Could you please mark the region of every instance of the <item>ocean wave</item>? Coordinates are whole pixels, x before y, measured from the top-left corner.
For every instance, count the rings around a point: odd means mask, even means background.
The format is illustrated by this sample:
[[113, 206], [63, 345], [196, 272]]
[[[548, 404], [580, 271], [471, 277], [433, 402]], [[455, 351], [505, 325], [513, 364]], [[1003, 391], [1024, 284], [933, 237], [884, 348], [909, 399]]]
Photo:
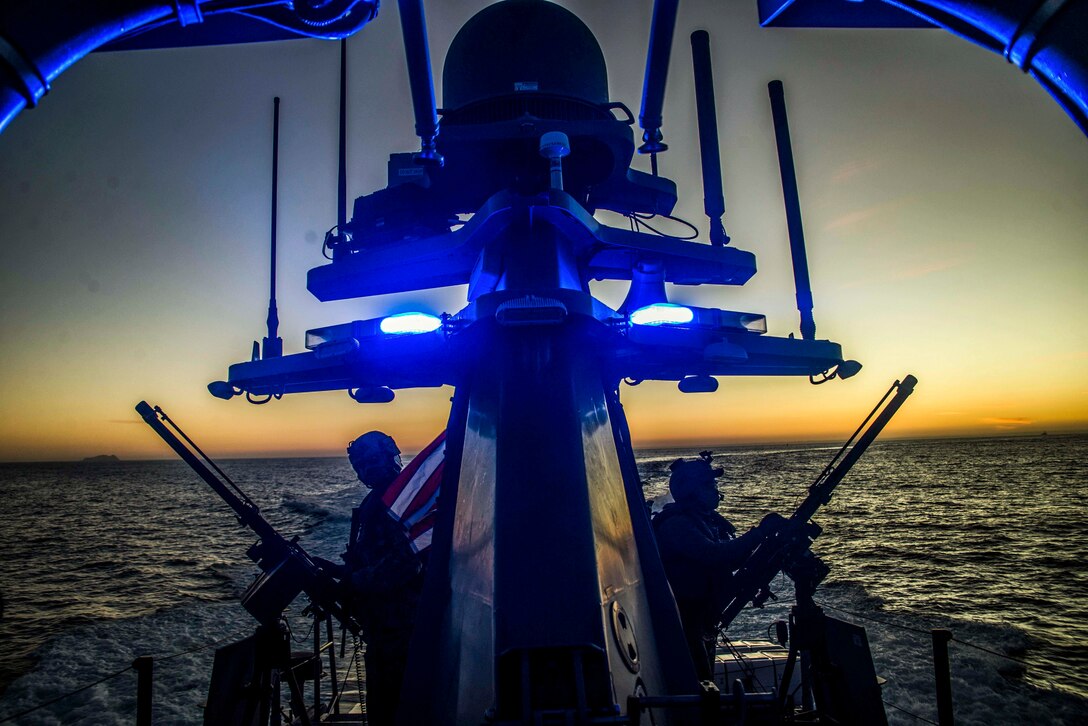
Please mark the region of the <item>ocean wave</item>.
[[[995, 447], [977, 442], [901, 442], [874, 446], [816, 518], [825, 529], [813, 547], [833, 568], [817, 597], [830, 614], [866, 626], [880, 674], [889, 678], [885, 699], [933, 719], [931, 628], [949, 628], [958, 639], [1017, 660], [952, 643], [954, 694], [959, 723], [1017, 724], [1021, 722], [1080, 723], [1088, 710], [1088, 617], [1082, 604], [1087, 577], [1080, 565], [1088, 556], [1082, 504], [1088, 493], [1086, 438], [1044, 442], [1009, 439]], [[0, 584], [8, 610], [0, 625], [0, 681], [22, 672], [0, 700], [0, 717], [127, 665], [135, 655], [179, 652], [229, 632], [231, 622], [247, 633], [253, 622], [236, 601], [257, 570], [244, 553], [255, 537], [237, 525], [222, 502], [194, 483], [182, 465], [154, 462], [127, 466], [124, 477], [98, 469], [64, 469], [65, 487], [55, 486], [56, 468], [22, 465], [8, 469], [23, 482], [7, 493], [5, 516], [15, 523], [0, 532]], [[335, 560], [345, 545], [351, 510], [363, 495], [342, 459], [231, 462], [231, 472], [286, 536], [305, 533], [301, 543], [310, 553]], [[756, 523], [766, 510], [792, 511], [835, 447], [791, 448], [776, 445], [718, 452], [728, 473], [722, 510], [741, 530]], [[156, 716], [165, 724], [198, 724], [210, 669], [210, 651], [156, 665]], [[134, 684], [129, 673], [21, 723], [131, 723]], [[774, 618], [789, 618], [792, 584], [780, 576], [773, 586], [781, 600], [739, 615], [735, 628], [764, 639]], [[637, 462], [648, 497], [667, 492], [668, 463], [695, 450], [640, 452]], [[42, 511], [70, 524], [64, 538], [33, 526]], [[892, 724], [910, 723], [901, 713], [888, 709]]]

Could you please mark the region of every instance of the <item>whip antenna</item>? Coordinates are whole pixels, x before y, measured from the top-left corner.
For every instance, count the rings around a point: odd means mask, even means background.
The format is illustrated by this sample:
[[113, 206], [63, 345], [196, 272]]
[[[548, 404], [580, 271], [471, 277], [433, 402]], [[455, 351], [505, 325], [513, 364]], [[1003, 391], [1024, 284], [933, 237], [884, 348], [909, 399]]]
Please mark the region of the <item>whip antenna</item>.
[[709, 33], [703, 29], [692, 33], [690, 37], [692, 52], [704, 197], [704, 209], [710, 223], [710, 241], [715, 246], [724, 246], [730, 242], [722, 220], [725, 213], [725, 206], [717, 125], [715, 97], [712, 71]]
[[278, 337], [278, 328], [279, 320], [276, 299], [277, 237], [278, 166], [279, 118], [280, 97], [274, 97], [272, 173], [270, 254], [270, 293], [267, 320], [267, 327], [268, 335], [263, 340], [262, 350], [264, 359], [282, 356], [282, 339]]
[[800, 330], [803, 340], [815, 339], [815, 325], [813, 315], [813, 302], [810, 282], [796, 175], [782, 81], [774, 80], [768, 86], [777, 146], [794, 275], [797, 303], [800, 316]]
[[415, 131], [421, 142], [421, 150], [415, 156], [417, 163], [439, 167], [443, 166], [445, 158], [437, 151], [436, 142], [439, 132], [433, 80], [422, 0], [398, 0], [398, 7], [400, 12], [402, 32], [405, 49], [415, 120]]
[[662, 124], [662, 112], [673, 34], [676, 22], [679, 0], [655, 0], [653, 10], [639, 123], [643, 131], [643, 144], [638, 148], [639, 154], [650, 154], [653, 173], [657, 177], [657, 154], [669, 148], [663, 143]]
[[340, 72], [339, 105], [338, 158], [338, 198], [337, 235], [343, 238], [346, 221], [346, 208], [347, 204], [346, 179], [346, 82], [347, 66], [346, 62], [347, 42], [346, 38], [340, 41]]

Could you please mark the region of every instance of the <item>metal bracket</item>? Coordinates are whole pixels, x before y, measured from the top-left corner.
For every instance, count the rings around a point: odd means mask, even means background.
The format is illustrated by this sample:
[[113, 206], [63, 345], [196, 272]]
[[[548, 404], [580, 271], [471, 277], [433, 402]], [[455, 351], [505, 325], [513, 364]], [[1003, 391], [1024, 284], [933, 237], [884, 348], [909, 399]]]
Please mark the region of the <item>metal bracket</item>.
[[26, 99], [28, 107], [34, 108], [40, 99], [49, 92], [50, 88], [49, 82], [34, 63], [4, 38], [0, 35], [0, 60], [4, 61], [13, 70], [15, 75], [21, 83], [20, 91]]
[[1003, 54], [1007, 61], [1017, 66], [1022, 72], [1028, 72], [1036, 52], [1036, 43], [1039, 37], [1059, 12], [1068, 4], [1068, 0], [1045, 0], [1034, 12], [1022, 21], [1010, 38], [1004, 50]]
[[174, 0], [173, 4], [180, 26], [184, 28], [190, 25], [202, 23], [204, 19], [199, 6], [199, 0]]

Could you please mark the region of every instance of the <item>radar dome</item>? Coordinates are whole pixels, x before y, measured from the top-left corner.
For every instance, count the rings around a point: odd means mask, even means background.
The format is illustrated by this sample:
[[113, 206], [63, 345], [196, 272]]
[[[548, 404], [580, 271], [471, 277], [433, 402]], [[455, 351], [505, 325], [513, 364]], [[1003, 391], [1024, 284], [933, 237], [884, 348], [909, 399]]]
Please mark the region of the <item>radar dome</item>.
[[525, 93], [532, 93], [573, 98], [595, 104], [608, 103], [607, 72], [601, 48], [587, 26], [570, 11], [545, 0], [505, 0], [485, 8], [471, 18], [456, 35], [448, 51], [443, 72], [443, 110], [455, 110], [483, 100]]

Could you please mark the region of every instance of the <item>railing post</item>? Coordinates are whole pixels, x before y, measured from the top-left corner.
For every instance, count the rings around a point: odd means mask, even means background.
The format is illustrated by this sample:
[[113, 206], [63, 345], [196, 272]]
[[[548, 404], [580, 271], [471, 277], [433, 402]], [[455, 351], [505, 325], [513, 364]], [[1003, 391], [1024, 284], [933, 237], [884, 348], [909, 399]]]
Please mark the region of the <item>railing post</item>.
[[931, 631], [933, 643], [934, 671], [936, 686], [938, 720], [939, 726], [954, 726], [953, 713], [950, 668], [948, 650], [948, 644], [953, 636], [950, 630], [935, 629]]
[[137, 674], [136, 726], [152, 726], [152, 694], [153, 672], [153, 658], [149, 656], [140, 656], [133, 661], [132, 666]]
[[319, 718], [321, 703], [321, 678], [322, 674], [321, 651], [321, 629], [322, 611], [315, 607], [314, 612], [313, 637], [313, 646], [314, 650], [313, 657], [314, 676], [313, 691], [313, 704], [315, 719]]
[[331, 615], [326, 613], [325, 617], [326, 633], [329, 644], [330, 689], [330, 701], [333, 706], [333, 712], [338, 715], [340, 712], [338, 686], [338, 674], [337, 670], [335, 640]]

